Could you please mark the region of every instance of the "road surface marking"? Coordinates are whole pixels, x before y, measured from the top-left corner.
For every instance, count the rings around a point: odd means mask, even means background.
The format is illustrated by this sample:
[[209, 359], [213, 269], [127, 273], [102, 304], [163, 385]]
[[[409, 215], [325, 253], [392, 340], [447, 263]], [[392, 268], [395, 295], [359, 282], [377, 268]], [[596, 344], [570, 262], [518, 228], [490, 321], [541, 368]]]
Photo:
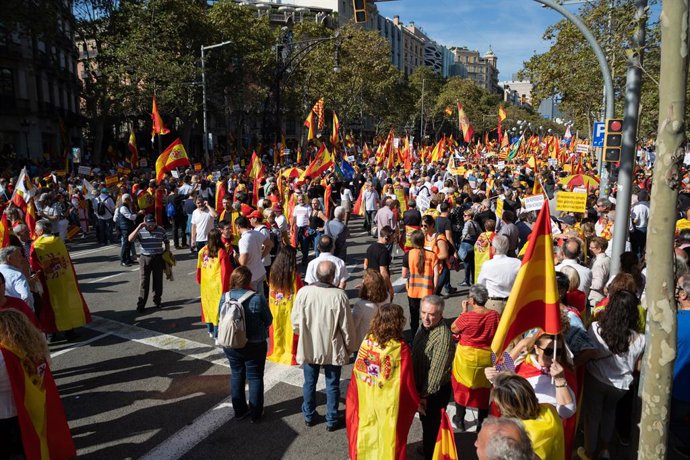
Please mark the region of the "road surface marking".
[[[146, 454], [142, 456], [140, 460], [148, 460], [167, 459], [174, 460], [179, 459], [222, 426], [232, 419], [234, 415], [230, 396], [206, 412], [198, 417], [190, 424], [186, 426]], [[285, 381], [285, 375], [296, 371], [301, 374], [301, 369], [290, 366], [270, 365], [274, 363], [267, 362], [266, 371], [264, 375], [264, 394], [279, 383]]]
[[103, 246], [96, 248], [78, 251], [70, 251], [70, 257], [73, 259], [78, 258], [82, 256], [93, 254], [111, 249], [120, 249], [120, 245], [106, 245], [108, 246]]
[[127, 270], [110, 275], [100, 278], [93, 280], [83, 282], [82, 284], [92, 284], [101, 282], [127, 273], [135, 272], [140, 270], [140, 268], [135, 268], [137, 269]]
[[167, 334], [161, 333], [97, 316], [92, 316], [92, 322], [85, 327], [104, 333], [109, 333], [118, 337], [160, 349], [175, 352], [191, 358], [205, 361], [225, 367], [229, 367], [228, 361], [222, 350], [210, 344], [202, 343]]
[[104, 333], [99, 335], [83, 341], [77, 343], [73, 346], [68, 348], [62, 349], [50, 354], [51, 358], [53, 359], [66, 353], [86, 345], [101, 339], [112, 334], [108, 333]]

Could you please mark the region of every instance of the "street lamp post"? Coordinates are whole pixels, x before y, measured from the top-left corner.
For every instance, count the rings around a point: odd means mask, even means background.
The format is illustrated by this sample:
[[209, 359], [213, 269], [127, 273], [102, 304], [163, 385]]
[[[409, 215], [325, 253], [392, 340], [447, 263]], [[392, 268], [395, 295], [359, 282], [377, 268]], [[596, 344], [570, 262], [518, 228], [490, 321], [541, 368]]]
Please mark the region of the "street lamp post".
[[205, 67], [205, 51], [215, 48], [221, 47], [233, 43], [230, 41], [225, 41], [223, 42], [206, 46], [202, 45], [200, 46], [201, 54], [201, 66], [202, 88], [203, 123], [203, 128], [204, 142], [203, 142], [205, 158], [209, 158], [209, 152], [207, 110], [206, 88]]

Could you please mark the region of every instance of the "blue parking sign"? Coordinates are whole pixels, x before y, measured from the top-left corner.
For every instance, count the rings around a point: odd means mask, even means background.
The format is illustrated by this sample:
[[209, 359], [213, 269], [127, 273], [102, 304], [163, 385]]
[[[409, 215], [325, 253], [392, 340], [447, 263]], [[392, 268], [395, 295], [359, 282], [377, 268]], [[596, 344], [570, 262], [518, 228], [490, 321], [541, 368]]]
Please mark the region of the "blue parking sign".
[[605, 133], [605, 122], [595, 122], [593, 128], [593, 132], [592, 147], [603, 147], [604, 143]]

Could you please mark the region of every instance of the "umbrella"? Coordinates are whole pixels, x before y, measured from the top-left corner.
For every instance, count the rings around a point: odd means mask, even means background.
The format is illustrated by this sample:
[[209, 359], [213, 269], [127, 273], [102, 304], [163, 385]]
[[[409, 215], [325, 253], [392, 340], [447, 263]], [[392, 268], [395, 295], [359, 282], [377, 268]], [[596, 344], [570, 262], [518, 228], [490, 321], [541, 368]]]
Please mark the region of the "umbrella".
[[597, 187], [600, 183], [600, 179], [596, 176], [591, 176], [583, 174], [577, 174], [573, 175], [570, 175], [560, 179], [558, 183], [565, 186], [570, 187], [584, 186], [587, 187]]

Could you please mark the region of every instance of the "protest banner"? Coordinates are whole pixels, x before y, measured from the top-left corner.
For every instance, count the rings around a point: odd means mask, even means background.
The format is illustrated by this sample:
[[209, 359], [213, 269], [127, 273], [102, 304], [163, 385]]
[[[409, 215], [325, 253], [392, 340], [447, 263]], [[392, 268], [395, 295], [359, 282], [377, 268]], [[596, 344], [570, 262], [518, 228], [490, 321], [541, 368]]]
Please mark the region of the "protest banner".
[[582, 213], [586, 211], [587, 195], [586, 193], [560, 191], [556, 195], [556, 210], [563, 212], [569, 212]]

